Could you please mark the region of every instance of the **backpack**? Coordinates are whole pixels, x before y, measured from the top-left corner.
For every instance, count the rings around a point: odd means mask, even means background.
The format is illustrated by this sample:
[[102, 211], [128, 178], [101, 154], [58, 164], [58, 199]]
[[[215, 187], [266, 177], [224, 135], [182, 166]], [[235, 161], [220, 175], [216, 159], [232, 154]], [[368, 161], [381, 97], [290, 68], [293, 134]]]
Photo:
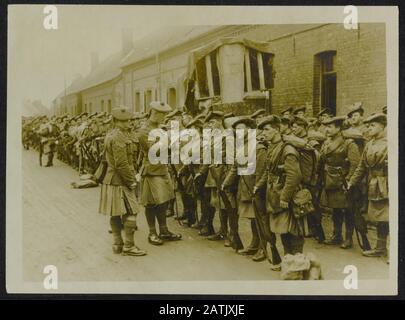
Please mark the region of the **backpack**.
[[291, 145], [296, 149], [299, 154], [299, 158], [300, 168], [302, 176], [302, 184], [309, 186], [315, 186], [317, 181], [317, 170], [319, 162], [319, 154], [316, 149], [312, 147], [307, 144], [306, 140], [299, 138], [295, 136], [290, 136], [284, 135], [283, 137], [284, 145]]

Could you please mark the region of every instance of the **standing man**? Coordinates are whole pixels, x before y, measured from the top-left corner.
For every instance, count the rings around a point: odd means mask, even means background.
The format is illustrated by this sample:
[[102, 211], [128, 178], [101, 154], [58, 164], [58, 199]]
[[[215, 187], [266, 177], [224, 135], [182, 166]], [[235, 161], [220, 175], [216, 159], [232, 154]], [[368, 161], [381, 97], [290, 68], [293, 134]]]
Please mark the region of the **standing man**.
[[58, 128], [55, 123], [54, 120], [50, 120], [49, 122], [40, 127], [41, 142], [41, 146], [43, 149], [43, 153], [46, 154], [48, 159], [46, 164], [45, 167], [49, 167], [53, 166], [53, 162], [54, 154], [56, 150], [56, 140], [59, 136], [59, 132]]
[[363, 251], [363, 255], [369, 257], [379, 257], [387, 254], [387, 240], [389, 233], [389, 209], [388, 186], [388, 154], [386, 132], [387, 119], [386, 115], [382, 113], [378, 113], [370, 116], [363, 122], [369, 125], [368, 132], [371, 140], [366, 145], [359, 164], [351, 178], [348, 185], [349, 189], [361, 183], [363, 178], [367, 176], [368, 196], [368, 216], [369, 220], [377, 223], [377, 243], [375, 249]]
[[[323, 190], [321, 198], [321, 205], [332, 209], [333, 230], [333, 234], [332, 238], [325, 241], [324, 244], [337, 245], [341, 245], [341, 249], [347, 249], [352, 247], [352, 237], [354, 229], [354, 214], [345, 189], [346, 182], [350, 179], [360, 160], [360, 154], [358, 146], [351, 140], [345, 140], [342, 134], [342, 129], [343, 123], [346, 117], [342, 116], [340, 117], [335, 117], [323, 122], [326, 127], [326, 134], [328, 139], [322, 147], [321, 151], [320, 168], [323, 179]], [[343, 220], [345, 223], [345, 240], [343, 243], [342, 234]]]
[[[139, 206], [135, 194], [136, 182], [133, 164], [133, 154], [132, 145], [128, 135], [129, 121], [133, 115], [129, 109], [124, 107], [119, 107], [112, 110], [114, 125], [114, 129], [107, 134], [105, 140], [105, 155], [108, 166], [107, 171], [102, 183], [99, 212], [110, 216], [110, 222], [113, 238], [113, 253], [132, 256], [142, 256], [147, 253], [143, 250], [139, 249], [135, 244], [134, 239], [134, 233], [137, 227], [136, 218], [139, 211]], [[124, 241], [122, 237], [122, 229], [124, 232]]]
[[[154, 101], [150, 103], [150, 113], [144, 127], [140, 128], [138, 134], [138, 138], [140, 150], [143, 154], [143, 160], [142, 167], [140, 171], [141, 179], [141, 202], [145, 207], [145, 213], [149, 229], [148, 241], [154, 245], [162, 245], [164, 240], [172, 241], [181, 239], [181, 234], [174, 234], [168, 230], [166, 219], [166, 212], [169, 202], [175, 198], [173, 182], [170, 177], [167, 164], [152, 164], [148, 155], [150, 147], [155, 143], [148, 140], [148, 136], [150, 131], [158, 128], [162, 124], [166, 114], [171, 111], [171, 107], [163, 102]], [[157, 235], [155, 219], [158, 221], [160, 234]]]
[[[262, 190], [267, 184], [266, 203], [267, 209], [270, 215], [270, 230], [275, 233], [280, 235], [284, 250], [284, 254], [294, 254], [303, 252], [304, 240], [304, 236], [303, 223], [305, 223], [306, 217], [300, 218], [296, 218], [291, 210], [292, 202], [293, 197], [302, 181], [302, 175], [300, 167], [300, 159], [299, 152], [290, 144], [285, 144], [280, 133], [280, 119], [276, 116], [271, 116], [266, 119], [266, 122], [261, 124], [263, 128], [263, 134], [265, 134], [269, 143], [266, 165], [268, 175], [263, 175], [259, 182], [255, 186], [255, 190]], [[280, 270], [280, 266], [274, 263], [273, 270]]]

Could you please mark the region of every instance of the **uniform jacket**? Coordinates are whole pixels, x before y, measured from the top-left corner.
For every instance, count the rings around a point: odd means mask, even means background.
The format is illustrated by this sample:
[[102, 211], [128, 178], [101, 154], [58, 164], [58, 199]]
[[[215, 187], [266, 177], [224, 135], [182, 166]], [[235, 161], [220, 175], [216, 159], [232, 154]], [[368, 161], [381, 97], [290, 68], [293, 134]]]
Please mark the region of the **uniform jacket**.
[[363, 177], [367, 175], [368, 195], [368, 200], [375, 201], [388, 199], [388, 176], [387, 159], [388, 153], [386, 137], [378, 139], [374, 139], [368, 142], [365, 148], [360, 161], [355, 171], [350, 180], [351, 185], [356, 185], [360, 183]]
[[[223, 184], [224, 186], [228, 187], [233, 185], [237, 185], [237, 201], [251, 202], [252, 200], [253, 189], [259, 181], [266, 173], [266, 163], [267, 149], [262, 143], [258, 143], [256, 147], [256, 166], [255, 173], [251, 175], [238, 176], [238, 165], [236, 164], [232, 166], [227, 175]], [[245, 145], [245, 151], [247, 148]]]
[[321, 204], [330, 208], [347, 208], [349, 204], [348, 203], [347, 196], [344, 190], [344, 178], [347, 182], [354, 172], [360, 159], [359, 147], [351, 139], [345, 140], [341, 134], [339, 134], [332, 139], [326, 140], [321, 149], [320, 170], [321, 170], [323, 189], [323, 194], [321, 200]]
[[135, 183], [135, 173], [133, 165], [133, 150], [131, 141], [125, 133], [118, 129], [112, 129], [106, 136], [104, 144], [105, 144], [105, 157], [108, 164], [107, 172], [103, 181], [104, 184], [119, 185], [123, 185], [129, 187]]

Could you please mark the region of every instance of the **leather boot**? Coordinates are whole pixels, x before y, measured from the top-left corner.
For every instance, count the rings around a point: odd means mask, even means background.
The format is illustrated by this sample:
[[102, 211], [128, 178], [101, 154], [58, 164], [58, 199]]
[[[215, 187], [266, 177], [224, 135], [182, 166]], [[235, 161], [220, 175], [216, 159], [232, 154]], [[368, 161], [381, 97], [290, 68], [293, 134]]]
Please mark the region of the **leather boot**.
[[253, 261], [258, 262], [262, 262], [262, 261], [266, 260], [266, 256], [263, 249], [261, 247], [252, 258]]
[[122, 249], [124, 244], [121, 233], [122, 228], [121, 217], [119, 216], [113, 216], [111, 217], [110, 218], [110, 223], [113, 239], [113, 243], [112, 247], [113, 253], [118, 254], [122, 253]]

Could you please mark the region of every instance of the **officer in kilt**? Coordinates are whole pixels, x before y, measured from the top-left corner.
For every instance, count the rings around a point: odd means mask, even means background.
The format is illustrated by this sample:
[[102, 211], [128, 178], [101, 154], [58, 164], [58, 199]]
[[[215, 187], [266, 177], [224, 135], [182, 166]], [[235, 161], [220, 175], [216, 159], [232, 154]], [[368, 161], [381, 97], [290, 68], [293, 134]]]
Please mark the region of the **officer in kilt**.
[[[132, 114], [128, 108], [124, 107], [119, 107], [112, 110], [112, 114], [114, 123], [114, 129], [107, 134], [105, 140], [105, 158], [108, 165], [106, 173], [102, 183], [99, 212], [110, 216], [110, 222], [113, 238], [113, 253], [131, 256], [142, 256], [146, 254], [146, 251], [142, 250], [135, 245], [134, 238], [134, 233], [137, 228], [136, 219], [139, 209], [139, 205], [135, 193], [136, 184], [135, 173], [133, 163], [133, 155], [132, 144], [128, 135], [129, 124]], [[122, 231], [124, 231], [124, 240], [122, 237]]]
[[[140, 150], [143, 154], [143, 163], [140, 171], [141, 179], [141, 203], [145, 208], [145, 213], [149, 229], [148, 241], [154, 245], [162, 245], [164, 240], [172, 241], [181, 239], [181, 234], [174, 234], [168, 230], [166, 219], [166, 213], [169, 202], [175, 198], [173, 182], [170, 177], [167, 164], [160, 163], [156, 164], [151, 163], [148, 155], [150, 147], [155, 143], [148, 140], [150, 130], [158, 129], [163, 122], [165, 115], [171, 111], [170, 106], [162, 102], [156, 101], [150, 102], [150, 112], [149, 117], [144, 126], [138, 130], [138, 138]], [[160, 234], [158, 235], [156, 229], [156, 220], [158, 221]]]

